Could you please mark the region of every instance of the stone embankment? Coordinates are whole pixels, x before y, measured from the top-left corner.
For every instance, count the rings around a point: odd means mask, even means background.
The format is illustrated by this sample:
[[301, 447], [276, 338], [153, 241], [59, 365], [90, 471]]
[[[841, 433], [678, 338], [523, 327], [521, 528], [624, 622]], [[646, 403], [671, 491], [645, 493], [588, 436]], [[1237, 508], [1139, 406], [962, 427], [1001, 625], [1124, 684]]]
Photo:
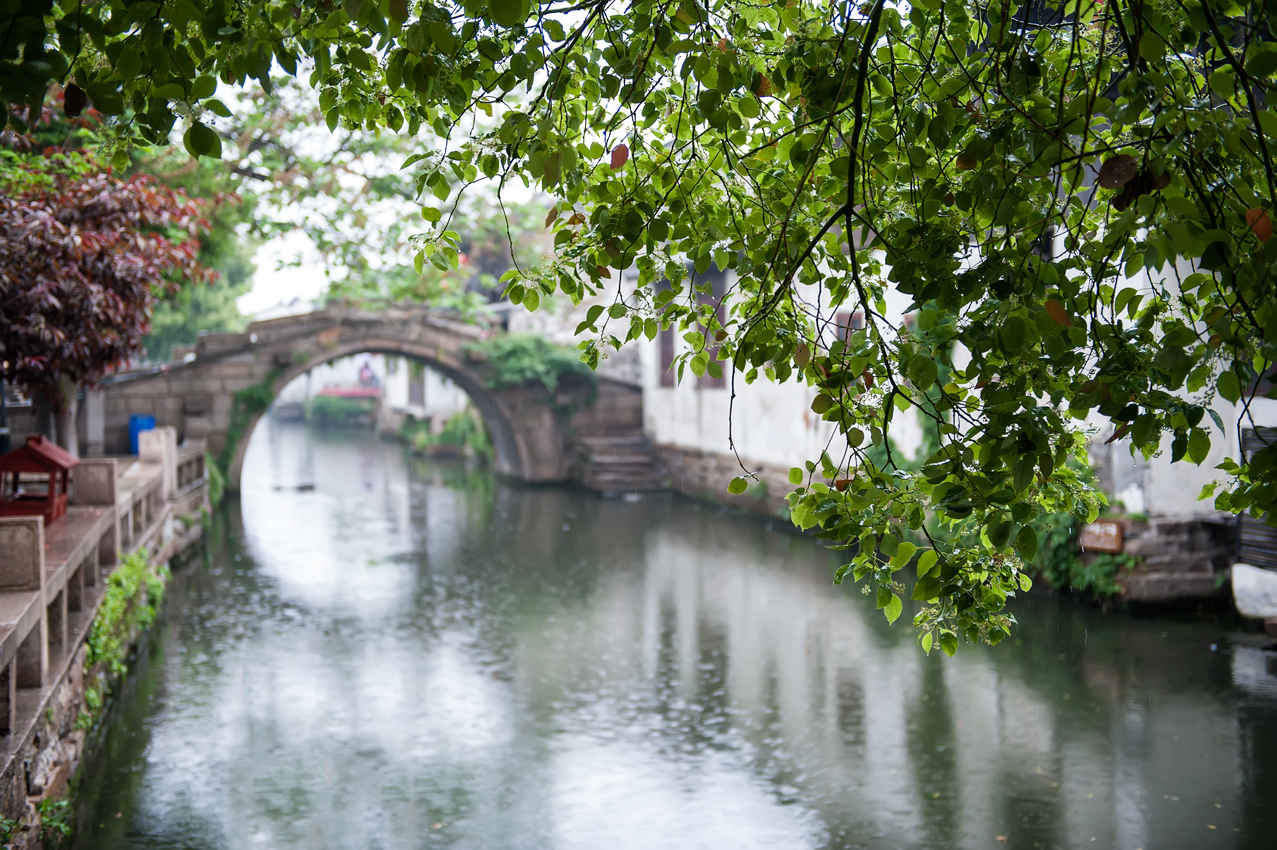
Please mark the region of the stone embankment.
[[[1123, 528], [1121, 552], [1133, 556], [1135, 566], [1117, 577], [1121, 600], [1143, 604], [1221, 597], [1228, 593], [1227, 579], [1231, 565], [1238, 560], [1238, 519], [1226, 514], [1206, 513], [1192, 517], [1116, 518]], [[785, 517], [789, 508], [785, 496], [792, 489], [786, 468], [749, 463], [756, 476], [745, 493], [729, 496], [726, 483], [742, 473], [740, 463], [733, 455], [670, 445], [655, 446], [663, 485], [691, 497], [756, 513]], [[1083, 559], [1095, 556], [1082, 552]]]
[[1138, 565], [1117, 580], [1123, 589], [1123, 599], [1135, 602], [1166, 602], [1171, 600], [1214, 597], [1228, 593], [1225, 584], [1231, 566], [1237, 556], [1237, 518], [1228, 515], [1205, 514], [1195, 517], [1152, 518], [1145, 520], [1124, 520], [1124, 552], [1138, 559]]
[[137, 561], [140, 553], [153, 564], [163, 564], [196, 541], [202, 533], [201, 516], [209, 507], [205, 446], [201, 440], [178, 444], [173, 428], [141, 433], [140, 457], [85, 458], [73, 469], [71, 503], [65, 515], [46, 527], [43, 517], [0, 517], [0, 818], [0, 845], [33, 849], [41, 845], [41, 809], [64, 795], [82, 754], [86, 726], [113, 671], [108, 664], [89, 665], [89, 639], [104, 602], [111, 592], [112, 576], [126, 559]]

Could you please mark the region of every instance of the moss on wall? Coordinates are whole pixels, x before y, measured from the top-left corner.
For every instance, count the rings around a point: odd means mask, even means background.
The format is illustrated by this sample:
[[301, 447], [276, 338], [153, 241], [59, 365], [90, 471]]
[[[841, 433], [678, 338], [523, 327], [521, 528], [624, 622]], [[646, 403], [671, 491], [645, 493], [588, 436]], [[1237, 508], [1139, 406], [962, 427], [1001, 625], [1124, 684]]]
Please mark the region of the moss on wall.
[[277, 369], [272, 369], [262, 381], [244, 388], [234, 393], [232, 404], [231, 418], [223, 448], [216, 464], [225, 478], [229, 474], [238, 443], [244, 438], [255, 417], [265, 412], [273, 401], [275, 396], [273, 385], [282, 373]]

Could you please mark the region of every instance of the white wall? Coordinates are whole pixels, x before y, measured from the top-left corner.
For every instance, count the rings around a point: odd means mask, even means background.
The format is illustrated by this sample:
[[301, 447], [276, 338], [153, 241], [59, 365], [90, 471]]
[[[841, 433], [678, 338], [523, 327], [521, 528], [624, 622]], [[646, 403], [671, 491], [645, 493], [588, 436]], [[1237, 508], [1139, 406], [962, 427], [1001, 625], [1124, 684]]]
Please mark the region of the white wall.
[[[743, 461], [787, 467], [802, 466], [806, 460], [817, 460], [826, 449], [837, 462], [846, 444], [833, 439], [835, 427], [810, 410], [817, 391], [794, 377], [780, 385], [761, 376], [752, 384], [746, 384], [743, 373], [734, 374], [729, 364], [724, 363], [725, 388], [702, 387], [689, 369], [685, 369], [683, 382], [672, 387], [661, 386], [659, 340], [638, 342], [646, 433], [653, 442], [729, 454], [734, 444]], [[893, 418], [892, 437], [895, 444], [911, 458], [918, 452], [922, 436], [917, 419], [912, 412]], [[910, 297], [889, 292], [886, 319], [900, 324]], [[821, 297], [814, 287], [800, 287], [800, 294], [813, 304]], [[676, 330], [674, 337], [676, 356], [687, 350], [687, 345]], [[836, 333], [831, 326], [827, 340], [832, 344]], [[728, 287], [734, 286], [735, 276], [729, 272]], [[835, 311], [825, 308], [822, 315], [827, 318]], [[850, 312], [849, 308], [839, 308], [838, 312]]]
[[[1107, 460], [1116, 468], [1119, 479], [1109, 495], [1111, 500], [1121, 500], [1128, 512], [1160, 517], [1213, 512], [1213, 499], [1198, 501], [1198, 496], [1207, 483], [1224, 480], [1224, 474], [1216, 468], [1226, 458], [1241, 459], [1237, 426], [1243, 408], [1218, 398], [1212, 406], [1225, 424], [1224, 434], [1208, 415], [1199, 425], [1210, 433], [1212, 444], [1208, 458], [1198, 467], [1185, 459], [1178, 463], [1171, 463], [1171, 436], [1164, 437], [1159, 454], [1147, 460], [1138, 451], [1132, 457], [1129, 440], [1120, 440], [1108, 445], [1105, 441], [1114, 432], [1110, 423], [1097, 423], [1098, 432], [1092, 443], [1091, 454], [1095, 460], [1107, 453]], [[1277, 427], [1277, 400], [1257, 399], [1250, 406], [1250, 414], [1241, 420], [1243, 428], [1259, 427]]]
[[[388, 409], [397, 413], [408, 414], [420, 419], [430, 418], [433, 430], [439, 430], [453, 414], [465, 409], [469, 403], [469, 398], [463, 389], [439, 371], [426, 367], [414, 376], [415, 371], [408, 360], [399, 358], [384, 382], [383, 399]], [[423, 403], [415, 403], [412, 399], [410, 383], [424, 384]]]
[[427, 368], [424, 372], [424, 415], [430, 417], [436, 427], [441, 427], [452, 415], [465, 409], [469, 404], [469, 397], [462, 388], [447, 377], [437, 371]]
[[[1199, 467], [1184, 459], [1177, 463], [1171, 463], [1172, 435], [1164, 435], [1159, 453], [1146, 461], [1138, 451], [1132, 456], [1128, 439], [1105, 443], [1114, 431], [1113, 423], [1093, 412], [1088, 424], [1097, 431], [1091, 446], [1092, 459], [1105, 452], [1109, 462], [1119, 468], [1119, 479], [1109, 499], [1123, 501], [1128, 512], [1159, 516], [1187, 515], [1213, 512], [1213, 498], [1198, 502], [1197, 498], [1206, 484], [1223, 479], [1223, 473], [1215, 468], [1228, 457], [1241, 461], [1238, 424], [1244, 429], [1256, 427], [1277, 427], [1277, 400], [1258, 398], [1249, 405], [1249, 411], [1216, 396], [1210, 406], [1224, 423], [1224, 434], [1208, 414], [1198, 425], [1211, 435], [1211, 449], [1206, 459]], [[1130, 288], [1149, 296], [1164, 290], [1174, 294], [1180, 291], [1180, 281], [1197, 271], [1194, 264], [1181, 259], [1174, 267], [1167, 265], [1155, 273], [1142, 269], [1125, 279], [1119, 288]], [[1206, 399], [1204, 391], [1191, 395], [1181, 388], [1175, 395], [1200, 403]], [[1057, 240], [1056, 252], [1063, 252], [1063, 243]], [[1197, 330], [1206, 332], [1205, 324], [1199, 324]]]

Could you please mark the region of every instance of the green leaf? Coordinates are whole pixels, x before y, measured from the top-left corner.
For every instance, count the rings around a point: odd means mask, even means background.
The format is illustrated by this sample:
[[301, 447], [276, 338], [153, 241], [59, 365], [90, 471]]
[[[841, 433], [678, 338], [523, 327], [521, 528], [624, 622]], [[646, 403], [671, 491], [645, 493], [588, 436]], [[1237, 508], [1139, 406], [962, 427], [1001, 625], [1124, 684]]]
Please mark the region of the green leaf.
[[739, 476], [732, 478], [728, 486], [728, 492], [734, 495], [738, 495], [744, 493], [747, 489], [748, 484], [745, 478]]
[[94, 108], [106, 115], [120, 115], [124, 113], [125, 109], [123, 97], [115, 88], [107, 84], [98, 84], [84, 83], [83, 88], [89, 96]]
[[1007, 545], [1014, 523], [1004, 518], [999, 518], [989, 525], [986, 532], [990, 543], [995, 549], [1002, 549]]
[[833, 401], [831, 397], [822, 393], [816, 396], [811, 405], [811, 410], [818, 414], [823, 414], [829, 410], [833, 405]]
[[205, 101], [202, 105], [204, 108], [221, 117], [231, 117], [232, 113], [220, 100], [213, 99]]
[[523, 306], [530, 312], [536, 311], [540, 305], [540, 294], [538, 290], [531, 287], [527, 289], [522, 302]]
[[907, 541], [899, 543], [896, 554], [893, 557], [891, 563], [894, 568], [901, 568], [908, 564], [917, 550], [916, 545]]
[[1018, 584], [1023, 592], [1028, 593], [1032, 587], [1032, 579], [1025, 573], [1021, 572], [1018, 576]]
[[1231, 98], [1235, 93], [1235, 75], [1231, 67], [1225, 66], [1211, 73], [1208, 79], [1209, 86], [1213, 92], [1225, 99]]
[[930, 357], [919, 354], [913, 356], [909, 361], [907, 370], [910, 381], [917, 388], [924, 391], [930, 388], [936, 381], [938, 372], [936, 362]]
[[1013, 484], [1016, 492], [1024, 492], [1032, 484], [1035, 465], [1035, 456], [1026, 453], [1018, 457], [1013, 466]]
[[1244, 66], [1247, 73], [1262, 80], [1271, 76], [1277, 71], [1277, 49], [1272, 45], [1261, 42], [1255, 42], [1250, 48]]
[[441, 21], [435, 20], [430, 23], [429, 30], [431, 40], [437, 49], [444, 54], [451, 55], [456, 48], [456, 39], [449, 25]]
[[1216, 385], [1219, 395], [1228, 401], [1235, 404], [1241, 399], [1241, 389], [1240, 382], [1237, 375], [1230, 370], [1222, 372], [1217, 379]]
[[1228, 434], [1220, 414], [1213, 408], [1209, 408], [1206, 410], [1218, 428], [1220, 432], [1226, 439]]
[[946, 122], [942, 116], [938, 115], [931, 120], [928, 126], [928, 138], [937, 149], [942, 150], [948, 147], [950, 138]]
[[220, 136], [213, 130], [199, 121], [193, 123], [184, 135], [184, 144], [187, 150], [194, 156], [207, 156], [214, 159], [220, 159], [222, 153]]
[[894, 623], [899, 617], [903, 608], [903, 603], [899, 596], [892, 595], [889, 602], [884, 609], [884, 614], [889, 623]]
[[951, 657], [956, 653], [958, 646], [957, 636], [949, 632], [945, 632], [940, 635], [939, 641], [941, 649], [947, 656]]
[[217, 82], [216, 78], [210, 75], [202, 75], [195, 80], [191, 86], [191, 98], [195, 100], [205, 99], [211, 97], [215, 92], [217, 88]]
[[805, 476], [803, 470], [798, 467], [794, 467], [789, 470], [788, 481], [795, 486], [800, 486], [803, 482]]
[[1037, 533], [1033, 527], [1027, 525], [1022, 527], [1016, 537], [1014, 547], [1026, 563], [1032, 563], [1036, 556], [1039, 543]]
[[929, 655], [929, 653], [933, 643], [933, 633], [929, 631], [924, 633], [921, 639], [921, 646], [924, 652]]
[[500, 26], [507, 28], [513, 27], [524, 22], [527, 14], [527, 8], [521, 0], [489, 0], [488, 7], [490, 18]]
[[1200, 465], [1208, 456], [1211, 444], [1210, 437], [1204, 429], [1194, 427], [1190, 434], [1188, 444], [1188, 458], [1196, 465]]
[[911, 598], [914, 600], [927, 602], [938, 597], [943, 587], [943, 582], [939, 577], [933, 576], [927, 576], [920, 579], [915, 585]]
[[1150, 30], [1145, 32], [1140, 39], [1138, 47], [1140, 55], [1148, 61], [1152, 62], [1161, 60], [1165, 54], [1166, 43], [1157, 33]]
[[1024, 347], [1027, 336], [1027, 325], [1024, 319], [1017, 315], [1011, 315], [1006, 318], [999, 332], [1004, 349], [1011, 354], [1019, 353]]
[[919, 557], [917, 564], [918, 578], [926, 577], [938, 564], [938, 552], [933, 549], [927, 549]]
[[699, 351], [691, 360], [689, 365], [694, 375], [699, 378], [705, 374], [709, 360], [707, 351]]

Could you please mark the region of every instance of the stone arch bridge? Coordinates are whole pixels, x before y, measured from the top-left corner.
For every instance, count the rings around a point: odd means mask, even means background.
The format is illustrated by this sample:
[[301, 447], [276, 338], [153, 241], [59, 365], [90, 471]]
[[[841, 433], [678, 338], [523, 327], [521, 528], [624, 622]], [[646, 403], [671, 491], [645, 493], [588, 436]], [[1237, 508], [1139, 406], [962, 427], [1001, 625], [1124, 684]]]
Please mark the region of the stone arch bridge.
[[129, 452], [128, 423], [131, 414], [153, 414], [157, 425], [177, 427], [179, 440], [202, 438], [227, 472], [227, 489], [238, 491], [245, 450], [267, 400], [275, 397], [286, 384], [323, 363], [364, 352], [398, 355], [423, 363], [448, 376], [467, 392], [486, 423], [493, 444], [496, 472], [528, 482], [560, 482], [582, 475], [581, 458], [589, 465], [589, 444], [642, 444], [642, 392], [636, 387], [606, 378], [561, 385], [553, 395], [538, 385], [493, 389], [485, 382], [481, 365], [467, 356], [467, 344], [483, 339], [488, 332], [427, 309], [394, 308], [377, 312], [338, 308], [250, 324], [244, 333], [202, 335], [192, 361], [116, 375], [104, 388], [103, 451], [109, 455]]

